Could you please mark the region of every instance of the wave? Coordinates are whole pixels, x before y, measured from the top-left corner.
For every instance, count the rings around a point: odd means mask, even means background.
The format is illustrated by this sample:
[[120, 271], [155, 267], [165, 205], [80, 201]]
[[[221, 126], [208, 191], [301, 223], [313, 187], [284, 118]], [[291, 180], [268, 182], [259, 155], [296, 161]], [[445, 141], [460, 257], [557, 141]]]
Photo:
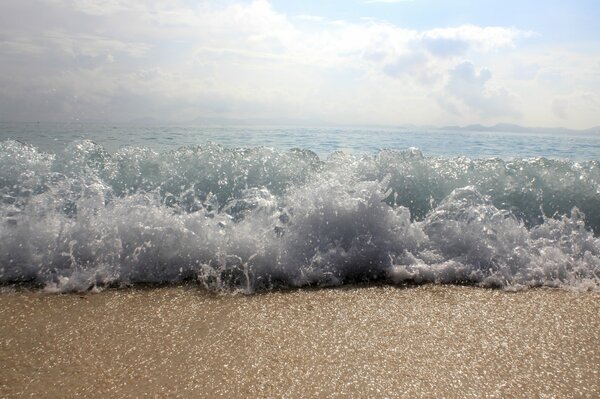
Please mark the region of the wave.
[[398, 151], [384, 150], [373, 156], [354, 156], [338, 152], [323, 160], [309, 150], [295, 149], [283, 153], [269, 148], [230, 149], [212, 143], [163, 153], [144, 148], [129, 147], [112, 154], [91, 141], [72, 142], [61, 154], [46, 153], [30, 145], [11, 140], [0, 142], [0, 284], [31, 283], [55, 292], [76, 291], [141, 283], [171, 283], [190, 279], [211, 290], [253, 292], [283, 287], [328, 286], [374, 280], [398, 284], [427, 282], [465, 284], [512, 289], [541, 286], [600, 290], [600, 162], [576, 162], [540, 158], [512, 160], [426, 157], [417, 150]]

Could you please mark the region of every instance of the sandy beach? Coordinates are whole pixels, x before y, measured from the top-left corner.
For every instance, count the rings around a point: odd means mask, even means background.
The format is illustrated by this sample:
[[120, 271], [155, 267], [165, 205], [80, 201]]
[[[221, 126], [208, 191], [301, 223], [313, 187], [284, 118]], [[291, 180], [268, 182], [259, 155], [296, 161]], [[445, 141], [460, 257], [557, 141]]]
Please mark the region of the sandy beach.
[[84, 295], [58, 295], [35, 292], [5, 292], [0, 295], [0, 397], [93, 397], [436, 397], [598, 397], [600, 393], [600, 294], [538, 289], [515, 293], [457, 286], [426, 286], [403, 288], [379, 286], [277, 292], [250, 296], [211, 295], [192, 286], [114, 290]]

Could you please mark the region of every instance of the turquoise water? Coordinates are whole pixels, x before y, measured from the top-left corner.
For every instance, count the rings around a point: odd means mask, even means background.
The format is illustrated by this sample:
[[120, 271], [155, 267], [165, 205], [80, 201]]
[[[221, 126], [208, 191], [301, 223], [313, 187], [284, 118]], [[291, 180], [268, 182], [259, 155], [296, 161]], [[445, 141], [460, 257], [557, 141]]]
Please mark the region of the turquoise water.
[[413, 147], [430, 156], [467, 156], [473, 158], [498, 157], [506, 159], [536, 157], [559, 158], [575, 160], [600, 160], [600, 135], [589, 133], [549, 134], [531, 133], [493, 132], [381, 128], [285, 127], [208, 127], [185, 125], [86, 124], [74, 123], [65, 124], [31, 123], [0, 123], [0, 140], [10, 138], [22, 141], [48, 151], [59, 152], [74, 140], [89, 139], [114, 152], [124, 146], [148, 147], [158, 151], [174, 150], [182, 146], [200, 145], [212, 142], [228, 147], [238, 147], [242, 148], [264, 146], [282, 150], [294, 148], [308, 148], [324, 158], [336, 151], [358, 154], [373, 154], [382, 149], [404, 150]]
[[0, 284], [26, 283], [52, 291], [82, 291], [108, 286], [118, 287], [141, 283], [171, 283], [186, 280], [210, 290], [252, 292], [283, 287], [328, 286], [360, 282], [469, 284], [515, 290], [541, 286], [600, 291], [600, 170], [598, 137], [582, 134], [555, 135], [542, 134], [319, 128], [213, 128], [182, 126], [0, 124]]

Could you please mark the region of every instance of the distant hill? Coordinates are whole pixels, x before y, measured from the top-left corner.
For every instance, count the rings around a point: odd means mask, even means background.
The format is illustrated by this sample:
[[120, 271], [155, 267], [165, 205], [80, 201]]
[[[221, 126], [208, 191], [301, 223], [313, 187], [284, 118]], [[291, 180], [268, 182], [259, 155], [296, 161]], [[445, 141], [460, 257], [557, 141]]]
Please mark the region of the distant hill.
[[473, 124], [465, 126], [452, 126], [438, 127], [430, 125], [419, 125], [409, 124], [395, 125], [361, 124], [343, 124], [320, 120], [311, 119], [277, 118], [239, 118], [217, 117], [198, 117], [192, 120], [185, 122], [177, 122], [162, 120], [152, 117], [144, 117], [131, 120], [126, 123], [145, 125], [191, 125], [225, 127], [238, 126], [255, 127], [266, 126], [311, 127], [367, 128], [375, 128], [411, 130], [438, 130], [459, 131], [513, 133], [538, 133], [561, 134], [577, 133], [600, 134], [600, 126], [579, 130], [560, 127], [528, 127], [515, 124], [505, 123], [499, 123], [491, 126], [487, 126], [480, 124]]
[[499, 123], [491, 126], [480, 125], [482, 124], [476, 124], [465, 126], [447, 126], [442, 128], [442, 130], [474, 131], [487, 132], [496, 132], [519, 133], [551, 133], [555, 134], [574, 133], [600, 133], [600, 126], [592, 127], [593, 128], [579, 130], [560, 127], [555, 128], [547, 127], [527, 127], [515, 124], [503, 123]]

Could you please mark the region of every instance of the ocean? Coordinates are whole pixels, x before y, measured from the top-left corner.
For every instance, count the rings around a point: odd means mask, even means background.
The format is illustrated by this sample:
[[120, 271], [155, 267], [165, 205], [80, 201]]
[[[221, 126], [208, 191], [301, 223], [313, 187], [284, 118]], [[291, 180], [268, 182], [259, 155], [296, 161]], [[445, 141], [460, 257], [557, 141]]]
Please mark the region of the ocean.
[[554, 134], [425, 129], [159, 126], [127, 124], [0, 124], [0, 325], [0, 397], [8, 397], [432, 397], [598, 397], [600, 385], [600, 138], [588, 133]]
[[1, 123], [0, 130], [0, 283], [4, 286], [25, 285], [51, 292], [79, 292], [144, 284], [192, 283], [210, 291], [254, 293], [284, 288], [338, 286], [352, 284], [455, 284], [518, 290], [534, 287], [558, 287], [577, 290], [600, 291], [600, 136], [589, 133], [531, 133], [399, 128], [313, 127], [206, 127], [189, 125]]

